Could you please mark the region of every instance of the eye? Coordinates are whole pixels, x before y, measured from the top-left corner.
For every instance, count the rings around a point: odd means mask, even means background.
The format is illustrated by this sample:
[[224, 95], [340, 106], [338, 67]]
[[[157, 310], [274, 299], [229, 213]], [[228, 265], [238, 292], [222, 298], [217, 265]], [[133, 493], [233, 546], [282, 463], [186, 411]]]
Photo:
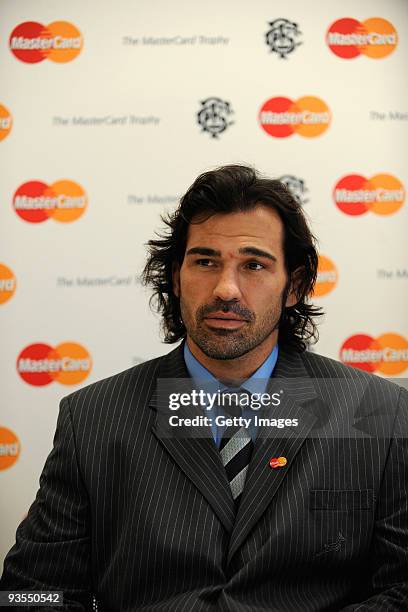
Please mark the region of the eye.
[[247, 263], [248, 268], [255, 271], [263, 269], [265, 266], [262, 264], [258, 262], [254, 261]]
[[209, 267], [215, 264], [214, 263], [212, 260], [208, 259], [200, 258], [202, 259], [197, 259], [195, 262], [196, 265], [203, 267]]

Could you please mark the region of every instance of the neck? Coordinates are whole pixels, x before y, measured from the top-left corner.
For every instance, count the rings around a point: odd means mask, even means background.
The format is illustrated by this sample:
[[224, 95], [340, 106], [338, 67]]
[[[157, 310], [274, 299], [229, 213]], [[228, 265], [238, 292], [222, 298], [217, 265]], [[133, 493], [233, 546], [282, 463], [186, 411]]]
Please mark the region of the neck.
[[192, 340], [190, 336], [187, 336], [187, 345], [194, 357], [216, 378], [224, 384], [237, 386], [250, 377], [265, 361], [277, 343], [277, 329], [262, 343], [247, 353], [237, 358], [224, 360], [211, 358], [204, 353], [196, 343]]

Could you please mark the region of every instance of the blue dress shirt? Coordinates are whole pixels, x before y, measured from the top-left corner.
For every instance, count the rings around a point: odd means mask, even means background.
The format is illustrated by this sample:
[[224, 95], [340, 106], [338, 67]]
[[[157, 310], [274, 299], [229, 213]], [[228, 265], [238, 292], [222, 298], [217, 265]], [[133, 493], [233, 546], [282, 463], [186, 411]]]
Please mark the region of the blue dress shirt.
[[[228, 387], [216, 379], [193, 355], [185, 341], [184, 348], [184, 358], [187, 369], [191, 377], [199, 388], [203, 388], [214, 393], [218, 390], [223, 391], [227, 390], [232, 392], [234, 389]], [[255, 371], [253, 375], [242, 383], [240, 387], [252, 394], [260, 394], [265, 392], [267, 387], [268, 381], [272, 374], [276, 364], [278, 356], [278, 346], [277, 344], [262, 365]], [[215, 444], [219, 447], [225, 428], [217, 424], [214, 418], [218, 415], [226, 415], [220, 406], [214, 406], [210, 411], [204, 407], [205, 415], [211, 418], [211, 427]], [[255, 412], [249, 407], [245, 407], [242, 412], [243, 418], [252, 418]], [[254, 443], [257, 435], [257, 428], [253, 423], [248, 430]]]

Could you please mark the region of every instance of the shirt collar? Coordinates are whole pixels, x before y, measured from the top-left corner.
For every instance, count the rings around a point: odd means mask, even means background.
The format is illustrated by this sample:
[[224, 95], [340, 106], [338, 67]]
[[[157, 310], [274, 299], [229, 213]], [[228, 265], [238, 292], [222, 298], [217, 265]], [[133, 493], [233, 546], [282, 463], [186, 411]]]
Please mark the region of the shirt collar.
[[[252, 394], [257, 393], [264, 393], [268, 384], [268, 380], [272, 375], [277, 361], [279, 349], [276, 345], [267, 358], [260, 367], [256, 370], [252, 376], [242, 383], [241, 387], [248, 391]], [[188, 347], [187, 342], [184, 342], [184, 359], [188, 372], [195, 382], [200, 382], [205, 381], [211, 384], [216, 383], [220, 390], [227, 389], [226, 385], [221, 384], [193, 355]]]

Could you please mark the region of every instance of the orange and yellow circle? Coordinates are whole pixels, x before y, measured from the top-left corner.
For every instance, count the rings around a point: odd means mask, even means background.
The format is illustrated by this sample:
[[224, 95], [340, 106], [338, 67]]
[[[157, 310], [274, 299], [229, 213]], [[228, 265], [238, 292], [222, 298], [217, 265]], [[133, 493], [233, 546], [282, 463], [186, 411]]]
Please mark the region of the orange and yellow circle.
[[0, 141], [6, 138], [10, 132], [12, 128], [12, 117], [10, 112], [4, 105], [0, 104]]
[[325, 255], [319, 255], [317, 278], [313, 294], [313, 296], [320, 297], [328, 294], [336, 287], [338, 280], [338, 271], [333, 261]]
[[16, 288], [16, 279], [14, 274], [10, 268], [4, 264], [0, 263], [0, 304], [4, 303], [11, 299], [15, 292]]
[[4, 470], [10, 468], [19, 458], [21, 450], [20, 442], [17, 436], [13, 431], [9, 429], [4, 427], [0, 427], [0, 470]]

